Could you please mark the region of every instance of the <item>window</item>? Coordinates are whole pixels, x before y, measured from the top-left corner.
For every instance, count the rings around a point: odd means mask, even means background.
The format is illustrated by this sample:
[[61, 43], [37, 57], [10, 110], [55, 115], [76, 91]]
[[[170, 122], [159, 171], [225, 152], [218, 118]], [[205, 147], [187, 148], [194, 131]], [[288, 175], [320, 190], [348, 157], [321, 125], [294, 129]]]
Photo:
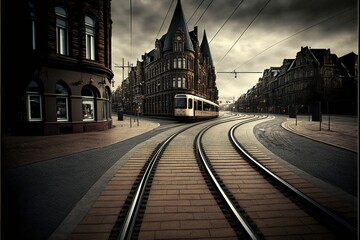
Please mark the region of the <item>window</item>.
[[84, 87], [82, 91], [82, 98], [83, 96], [82, 103], [83, 121], [93, 121], [95, 120], [94, 101], [94, 92], [88, 87]]
[[110, 101], [111, 97], [109, 88], [105, 88], [104, 93], [104, 98], [106, 99], [103, 104], [103, 119], [105, 119], [110, 120], [111, 118], [111, 103]]
[[56, 8], [55, 6], [56, 20], [56, 43], [57, 53], [63, 55], [68, 55], [69, 52], [68, 47], [68, 23], [67, 19], [68, 15], [66, 10], [64, 8], [57, 6]]
[[177, 59], [178, 63], [177, 64], [178, 68], [183, 68], [181, 64], [182, 64], [182, 58], [179, 58]]
[[68, 121], [69, 119], [68, 115], [69, 117], [68, 111], [69, 113], [68, 106], [68, 91], [62, 84], [58, 83], [57, 85], [56, 83], [56, 107], [57, 117], [57, 121]]
[[86, 47], [86, 59], [95, 60], [95, 21], [92, 17], [88, 16], [85, 16], [85, 29]]
[[177, 87], [180, 88], [182, 87], [182, 78], [178, 77]]
[[202, 110], [202, 101], [198, 101], [198, 106], [197, 110]]
[[39, 86], [36, 82], [32, 80], [29, 84], [27, 88], [26, 95], [27, 107], [26, 105], [27, 111], [27, 117], [28, 121], [42, 121], [42, 100], [40, 92], [41, 91]]
[[188, 101], [188, 109], [192, 109], [193, 107], [192, 108], [193, 103], [193, 99], [189, 98]]
[[175, 98], [175, 108], [180, 109], [186, 109], [186, 100], [187, 102], [186, 98]]

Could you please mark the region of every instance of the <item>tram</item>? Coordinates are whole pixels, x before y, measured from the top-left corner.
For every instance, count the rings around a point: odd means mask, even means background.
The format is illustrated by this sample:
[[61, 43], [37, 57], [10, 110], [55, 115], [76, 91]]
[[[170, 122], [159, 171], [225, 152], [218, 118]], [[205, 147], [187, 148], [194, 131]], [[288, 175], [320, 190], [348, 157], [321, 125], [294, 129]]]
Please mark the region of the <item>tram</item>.
[[177, 120], [184, 121], [189, 121], [202, 120], [219, 117], [219, 105], [213, 102], [203, 98], [194, 95], [188, 94], [175, 94], [174, 115]]

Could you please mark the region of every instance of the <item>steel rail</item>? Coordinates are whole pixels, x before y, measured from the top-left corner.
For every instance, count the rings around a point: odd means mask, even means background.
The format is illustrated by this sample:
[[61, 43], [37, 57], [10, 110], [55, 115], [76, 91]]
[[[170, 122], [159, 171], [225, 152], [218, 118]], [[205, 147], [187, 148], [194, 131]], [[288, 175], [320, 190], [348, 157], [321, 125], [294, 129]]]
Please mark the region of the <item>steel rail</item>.
[[234, 145], [236, 149], [242, 153], [245, 157], [253, 163], [263, 172], [268, 176], [274, 179], [291, 192], [311, 206], [319, 210], [323, 214], [342, 226], [353, 234], [357, 235], [357, 229], [351, 224], [320, 204], [319, 203], [303, 193], [292, 185], [271, 171], [251, 156], [246, 150], [242, 148], [240, 144], [235, 137], [234, 133], [237, 128], [244, 123], [239, 123], [235, 125], [230, 129], [229, 136], [231, 141]]
[[[148, 181], [151, 174], [154, 168], [156, 162], [157, 162], [164, 150], [171, 141], [174, 138], [181, 133], [195, 126], [196, 126], [201, 124], [205, 122], [199, 122], [194, 124], [179, 131], [173, 134], [163, 141], [160, 146], [153, 155], [150, 160], [145, 170], [140, 182], [132, 199], [129, 207], [126, 214], [125, 219], [121, 227], [120, 233], [116, 239], [119, 240], [131, 239], [136, 222], [136, 218], [137, 218], [141, 203], [141, 199], [143, 198]], [[235, 116], [225, 117], [226, 118], [232, 118]], [[228, 119], [224, 121], [229, 121]], [[215, 119], [214, 121], [219, 120]]]
[[[198, 153], [209, 177], [215, 187], [235, 217], [238, 222], [244, 229], [248, 235], [251, 239], [256, 240], [260, 239], [260, 238], [253, 229], [250, 225], [238, 210], [237, 208], [225, 192], [223, 188], [214, 175], [207, 161], [204, 151], [202, 147], [201, 140], [205, 132], [211, 128], [217, 125], [224, 123], [225, 122], [219, 122], [221, 123], [216, 123], [209, 126], [203, 129], [197, 136], [195, 140], [196, 142], [196, 150]], [[259, 116], [257, 116], [257, 117], [243, 121], [242, 124], [247, 123], [258, 120]]]
[[133, 231], [140, 206], [141, 200], [144, 194], [148, 180], [156, 162], [159, 158], [165, 148], [174, 137], [180, 133], [181, 132], [177, 132], [169, 137], [164, 141], [151, 159], [146, 169], [133, 198], [128, 211], [123, 225], [120, 234], [117, 239], [122, 240], [127, 239], [131, 239], [132, 233]]

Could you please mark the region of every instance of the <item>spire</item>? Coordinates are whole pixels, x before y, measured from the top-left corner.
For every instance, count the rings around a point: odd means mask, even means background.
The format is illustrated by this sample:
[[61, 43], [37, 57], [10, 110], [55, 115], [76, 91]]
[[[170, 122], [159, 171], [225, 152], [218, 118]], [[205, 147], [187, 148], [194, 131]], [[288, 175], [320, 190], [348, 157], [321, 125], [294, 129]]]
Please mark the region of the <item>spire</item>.
[[211, 54], [209, 45], [206, 34], [206, 31], [204, 30], [203, 38], [202, 42], [200, 46], [200, 51], [202, 55], [202, 60], [206, 59], [208, 64], [211, 66], [213, 66], [213, 63]]
[[180, 30], [184, 33], [185, 39], [184, 50], [193, 51], [194, 51], [194, 48], [192, 43], [191, 40], [188, 29], [185, 19], [181, 3], [181, 0], [178, 0], [177, 5], [174, 12], [173, 17], [169, 26], [168, 32], [167, 32], [164, 44], [164, 48], [162, 49], [165, 51], [174, 49], [173, 48], [173, 44], [172, 44], [174, 36], [174, 34], [178, 31], [176, 30]]

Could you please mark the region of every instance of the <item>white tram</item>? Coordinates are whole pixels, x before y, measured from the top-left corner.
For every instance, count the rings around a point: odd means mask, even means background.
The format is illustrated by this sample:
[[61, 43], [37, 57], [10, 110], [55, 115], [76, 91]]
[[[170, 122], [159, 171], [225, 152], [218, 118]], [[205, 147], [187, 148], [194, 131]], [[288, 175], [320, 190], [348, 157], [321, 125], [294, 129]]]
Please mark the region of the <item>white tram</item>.
[[174, 115], [176, 119], [181, 120], [199, 120], [206, 119], [215, 118], [219, 116], [219, 108], [218, 104], [203, 98], [194, 95], [188, 94], [176, 94], [175, 97]]

